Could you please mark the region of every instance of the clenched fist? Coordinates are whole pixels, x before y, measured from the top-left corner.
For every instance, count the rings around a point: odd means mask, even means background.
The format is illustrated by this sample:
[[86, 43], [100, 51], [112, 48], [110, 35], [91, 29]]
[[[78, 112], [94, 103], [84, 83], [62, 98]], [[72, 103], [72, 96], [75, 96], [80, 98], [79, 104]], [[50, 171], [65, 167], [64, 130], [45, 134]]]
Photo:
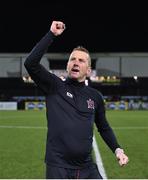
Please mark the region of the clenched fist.
[[51, 25], [50, 30], [55, 36], [57, 36], [61, 34], [62, 34], [65, 29], [65, 24], [63, 22], [59, 21], [53, 21]]
[[124, 153], [123, 149], [117, 148], [115, 152], [117, 158], [119, 162], [120, 167], [121, 166], [123, 166], [127, 164], [129, 160], [127, 155], [125, 154]]

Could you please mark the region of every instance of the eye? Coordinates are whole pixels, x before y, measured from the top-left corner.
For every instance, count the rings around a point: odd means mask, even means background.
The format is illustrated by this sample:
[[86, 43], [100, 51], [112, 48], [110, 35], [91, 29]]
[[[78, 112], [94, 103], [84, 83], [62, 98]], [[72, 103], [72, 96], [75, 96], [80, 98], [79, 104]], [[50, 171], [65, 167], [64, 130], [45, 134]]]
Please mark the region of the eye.
[[70, 59], [70, 61], [74, 61], [76, 59], [74, 57]]
[[83, 59], [79, 59], [79, 63], [80, 62], [82, 63], [86, 61]]

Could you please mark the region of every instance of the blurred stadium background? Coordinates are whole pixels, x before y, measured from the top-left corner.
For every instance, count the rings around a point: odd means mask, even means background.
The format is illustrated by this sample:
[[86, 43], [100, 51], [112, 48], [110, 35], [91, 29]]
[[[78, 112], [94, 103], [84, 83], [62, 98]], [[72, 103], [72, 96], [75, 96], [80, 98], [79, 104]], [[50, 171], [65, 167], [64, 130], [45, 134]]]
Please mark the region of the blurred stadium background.
[[[105, 100], [108, 121], [112, 126], [120, 143], [124, 148], [130, 159], [130, 163], [124, 168], [120, 168], [117, 163], [115, 157], [99, 136], [95, 129], [96, 138], [102, 156], [103, 162], [108, 178], [130, 178], [128, 179], [148, 178], [148, 171], [147, 166], [148, 160], [147, 156], [148, 148], [147, 140], [148, 134], [148, 123], [147, 119], [148, 115], [148, 73], [147, 69], [148, 65], [148, 53], [92, 53], [92, 72], [91, 76], [86, 83], [102, 92]], [[44, 156], [46, 137], [45, 99], [42, 93], [36, 86], [28, 75], [23, 65], [27, 54], [12, 54], [0, 54], [0, 139], [0, 178], [20, 178], [29, 179], [44, 178]], [[42, 64], [58, 76], [62, 78], [66, 77], [65, 69], [69, 53], [46, 53], [42, 59]]]
[[103, 94], [105, 101], [107, 117], [109, 122], [113, 128], [121, 145], [129, 156], [130, 162], [126, 167], [120, 169], [115, 157], [100, 137], [95, 128], [95, 134], [107, 176], [110, 179], [148, 179], [148, 156], [147, 158], [148, 146], [147, 140], [148, 134], [148, 53], [147, 44], [148, 40], [147, 9], [147, 5], [137, 2], [127, 4], [119, 2], [114, 5], [113, 2], [107, 3], [99, 1], [97, 4], [88, 2], [84, 4], [68, 2], [64, 3], [62, 2], [37, 1], [34, 3], [23, 1], [1, 2], [0, 21], [1, 21], [0, 36], [1, 43], [0, 44], [0, 179], [45, 179], [44, 170], [45, 172], [44, 159], [46, 135], [45, 99], [41, 91], [38, 90], [24, 68], [24, 60], [37, 41], [48, 31], [52, 20], [61, 20], [65, 22], [67, 27], [65, 33], [58, 39], [54, 43], [50, 50], [46, 53], [42, 59], [42, 64], [51, 72], [62, 78], [66, 77], [65, 69], [70, 50], [78, 45], [82, 45], [90, 51], [92, 59], [92, 72], [91, 77], [87, 79], [86, 83], [97, 89]]

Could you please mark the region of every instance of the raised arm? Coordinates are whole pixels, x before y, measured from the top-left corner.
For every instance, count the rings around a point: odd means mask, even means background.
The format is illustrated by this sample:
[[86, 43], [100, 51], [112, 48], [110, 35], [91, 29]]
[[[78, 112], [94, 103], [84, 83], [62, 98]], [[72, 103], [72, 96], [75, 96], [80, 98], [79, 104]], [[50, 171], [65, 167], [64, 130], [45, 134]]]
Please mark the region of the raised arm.
[[55, 75], [48, 72], [40, 63], [40, 61], [43, 55], [45, 54], [52, 42], [55, 37], [56, 36], [61, 35], [65, 29], [65, 25], [63, 22], [59, 21], [53, 21], [50, 27], [50, 31], [40, 40], [32, 50], [26, 59], [24, 65], [26, 68], [29, 74], [36, 84], [42, 89], [44, 93], [47, 93], [49, 90], [49, 86], [52, 90], [56, 85], [57, 81], [59, 81], [59, 78], [55, 76]]

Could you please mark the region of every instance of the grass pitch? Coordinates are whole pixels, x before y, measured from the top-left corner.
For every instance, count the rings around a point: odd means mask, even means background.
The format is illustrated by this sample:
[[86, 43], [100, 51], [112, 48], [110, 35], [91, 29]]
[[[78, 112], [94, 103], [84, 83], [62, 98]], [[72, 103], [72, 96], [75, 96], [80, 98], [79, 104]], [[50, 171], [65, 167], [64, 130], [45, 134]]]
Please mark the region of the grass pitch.
[[[0, 111], [0, 179], [41, 179], [45, 178], [45, 170], [44, 157], [45, 153], [46, 133], [47, 132], [46, 125], [46, 119], [44, 111]], [[129, 157], [130, 161], [128, 165], [123, 168], [119, 167], [118, 163], [114, 155], [101, 138], [95, 128], [95, 132], [100, 151], [103, 161], [106, 173], [108, 178], [113, 179], [148, 179], [148, 154], [148, 145], [147, 141], [148, 135], [148, 111], [107, 111], [107, 118], [115, 133], [119, 143], [125, 150]]]

